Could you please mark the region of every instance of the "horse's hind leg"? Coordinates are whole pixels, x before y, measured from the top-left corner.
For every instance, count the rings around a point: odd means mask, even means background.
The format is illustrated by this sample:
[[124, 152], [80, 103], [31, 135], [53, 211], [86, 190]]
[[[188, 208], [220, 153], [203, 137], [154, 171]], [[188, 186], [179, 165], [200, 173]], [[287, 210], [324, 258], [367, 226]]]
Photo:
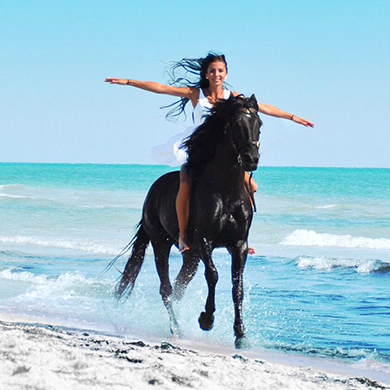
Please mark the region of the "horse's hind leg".
[[168, 264], [169, 255], [172, 244], [164, 240], [157, 242], [152, 240], [152, 245], [154, 250], [155, 260], [157, 270], [160, 281], [160, 294], [162, 298], [164, 304], [168, 312], [170, 320], [170, 327], [172, 335], [176, 335], [180, 334], [180, 330], [172, 305], [172, 286], [169, 277], [169, 262]]
[[185, 292], [188, 285], [194, 277], [197, 271], [199, 263], [199, 255], [190, 249], [189, 251], [183, 252], [183, 263], [181, 268], [177, 276], [174, 284], [173, 295], [173, 300], [177, 301], [181, 300]]

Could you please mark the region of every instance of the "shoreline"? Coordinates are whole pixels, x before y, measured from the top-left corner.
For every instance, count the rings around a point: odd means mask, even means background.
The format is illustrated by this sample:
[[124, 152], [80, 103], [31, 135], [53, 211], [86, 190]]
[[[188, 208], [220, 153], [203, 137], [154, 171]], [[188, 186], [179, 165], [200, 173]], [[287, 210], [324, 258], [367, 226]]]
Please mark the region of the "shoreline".
[[64, 326], [39, 323], [10, 321], [0, 314], [0, 386], [5, 389], [73, 389], [147, 389], [151, 388], [170, 389], [186, 387], [197, 389], [211, 388], [216, 389], [308, 389], [390, 389], [390, 375], [377, 372], [357, 369], [344, 364], [307, 358], [264, 351], [243, 350], [239, 351], [232, 348], [194, 344], [187, 340], [143, 341], [136, 337], [125, 337], [107, 334], [100, 331], [69, 328]]

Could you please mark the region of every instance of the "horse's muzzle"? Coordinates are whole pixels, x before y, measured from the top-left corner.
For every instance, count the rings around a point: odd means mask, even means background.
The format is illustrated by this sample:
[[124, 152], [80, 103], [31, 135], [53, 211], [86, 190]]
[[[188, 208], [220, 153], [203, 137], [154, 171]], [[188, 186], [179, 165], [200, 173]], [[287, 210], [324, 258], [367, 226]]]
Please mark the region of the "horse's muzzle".
[[254, 171], [257, 169], [259, 160], [259, 154], [257, 149], [255, 153], [252, 151], [241, 154], [241, 158], [243, 167], [245, 171]]

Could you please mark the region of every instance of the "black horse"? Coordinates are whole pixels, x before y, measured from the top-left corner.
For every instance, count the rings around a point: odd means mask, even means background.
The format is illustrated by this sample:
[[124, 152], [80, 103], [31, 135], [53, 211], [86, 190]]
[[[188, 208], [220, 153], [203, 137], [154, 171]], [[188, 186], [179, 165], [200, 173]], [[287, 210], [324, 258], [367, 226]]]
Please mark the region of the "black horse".
[[213, 328], [215, 305], [215, 289], [218, 278], [218, 273], [212, 259], [212, 253], [215, 247], [226, 247], [232, 258], [232, 271], [233, 297], [235, 312], [234, 330], [237, 348], [243, 347], [245, 339], [242, 312], [243, 288], [243, 274], [248, 252], [248, 235], [252, 220], [253, 213], [250, 195], [244, 183], [244, 171], [252, 171], [257, 169], [259, 157], [259, 141], [261, 121], [259, 117], [256, 99], [253, 94], [249, 99], [242, 96], [229, 98], [216, 104], [203, 124], [183, 143], [188, 153], [188, 171], [193, 180], [190, 214], [187, 235], [189, 245], [191, 249], [183, 253], [183, 264], [177, 277], [173, 289], [170, 281], [168, 259], [172, 245], [178, 245], [178, 224], [175, 203], [179, 185], [179, 172], [172, 172], [164, 175], [154, 182], [147, 195], [137, 233], [128, 247], [132, 247], [132, 251], [116, 290], [117, 298], [132, 290], [142, 265], [148, 243], [152, 244], [157, 270], [160, 280], [160, 293], [169, 314], [172, 333], [180, 332], [172, 306], [172, 298], [178, 300], [182, 297], [187, 286], [196, 273], [200, 258], [205, 266], [205, 275], [208, 286], [208, 294], [205, 310], [199, 317], [200, 327], [205, 331]]

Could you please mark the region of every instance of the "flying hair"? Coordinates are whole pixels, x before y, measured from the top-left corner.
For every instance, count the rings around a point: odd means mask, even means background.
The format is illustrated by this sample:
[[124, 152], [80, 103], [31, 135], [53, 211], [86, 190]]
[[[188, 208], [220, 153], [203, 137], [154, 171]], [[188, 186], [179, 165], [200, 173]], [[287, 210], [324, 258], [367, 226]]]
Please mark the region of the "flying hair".
[[[205, 58], [194, 58], [196, 59], [184, 58], [177, 62], [172, 62], [167, 72], [169, 76], [169, 85], [180, 87], [187, 87], [201, 89], [205, 89], [209, 87], [209, 81], [206, 77], [206, 74], [209, 67], [213, 62], [219, 61], [224, 63], [227, 71], [227, 62], [223, 54], [218, 54], [210, 51]], [[160, 107], [164, 109], [170, 109], [166, 115], [167, 119], [172, 120], [176, 119], [180, 114], [185, 113], [185, 108], [190, 99], [187, 98], [182, 98], [169, 105]], [[224, 83], [224, 87], [226, 87], [227, 83]]]

